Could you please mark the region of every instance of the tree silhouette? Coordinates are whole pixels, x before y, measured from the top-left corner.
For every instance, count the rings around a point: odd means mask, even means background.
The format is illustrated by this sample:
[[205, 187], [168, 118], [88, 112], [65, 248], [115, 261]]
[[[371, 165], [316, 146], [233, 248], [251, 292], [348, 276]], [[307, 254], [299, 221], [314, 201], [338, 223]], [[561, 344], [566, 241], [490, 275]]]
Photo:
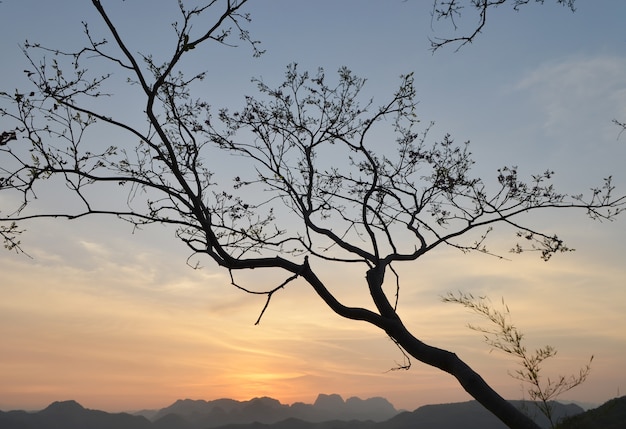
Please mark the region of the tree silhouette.
[[[451, 36], [446, 37], [438, 36], [431, 38], [431, 50], [434, 52], [445, 46], [452, 45], [457, 45], [457, 50], [464, 46], [473, 42], [484, 29], [487, 24], [487, 16], [496, 8], [503, 6], [511, 5], [515, 11], [519, 11], [521, 7], [525, 6], [534, 2], [531, 0], [433, 0], [432, 18], [435, 23], [439, 21], [449, 23], [452, 29]], [[574, 13], [575, 10], [575, 0], [555, 0], [557, 4], [564, 6]], [[466, 17], [461, 17], [467, 13], [476, 15], [476, 21], [472, 22]], [[538, 3], [543, 4], [545, 0], [535, 0], [534, 3]]]
[[502, 298], [502, 310], [495, 308], [487, 296], [475, 297], [471, 294], [460, 293], [456, 294], [450, 293], [442, 297], [442, 302], [456, 303], [461, 305], [489, 321], [491, 326], [487, 328], [468, 323], [469, 328], [483, 334], [483, 339], [492, 349], [499, 350], [517, 359], [520, 368], [509, 374], [517, 380], [528, 386], [526, 391], [530, 399], [537, 408], [549, 421], [551, 428], [556, 428], [558, 422], [554, 412], [554, 402], [558, 397], [585, 382], [590, 372], [593, 354], [590, 358], [588, 363], [580, 369], [578, 375], [563, 376], [559, 375], [555, 378], [546, 377], [543, 372], [543, 361], [556, 356], [557, 350], [552, 346], [548, 345], [536, 349], [532, 352], [528, 350], [525, 344], [525, 336], [513, 323], [509, 308]]
[[[537, 428], [535, 424], [488, 386], [484, 380], [454, 353], [425, 344], [410, 332], [396, 311], [401, 280], [394, 266], [413, 262], [433, 250], [449, 245], [461, 251], [501, 255], [486, 248], [487, 239], [498, 224], [516, 231], [512, 252], [537, 251], [545, 261], [556, 253], [570, 250], [556, 234], [535, 229], [529, 222], [527, 214], [542, 210], [582, 209], [595, 219], [611, 219], [621, 211], [625, 197], [615, 197], [610, 177], [588, 195], [571, 195], [557, 191], [550, 182], [553, 171], [540, 172], [524, 181], [514, 165], [501, 168], [489, 184], [473, 174], [469, 143], [457, 143], [450, 135], [431, 139], [428, 126], [419, 128], [412, 74], [401, 77], [398, 90], [380, 105], [363, 94], [366, 80], [341, 67], [336, 78], [328, 78], [322, 68], [311, 74], [294, 64], [287, 67], [284, 82], [276, 87], [257, 79], [258, 96], [247, 96], [242, 110], [213, 110], [207, 101], [197, 98], [192, 89], [206, 74], [185, 75], [181, 70], [181, 59], [197, 52], [195, 48], [208, 41], [229, 44], [236, 34], [258, 55], [262, 51], [244, 28], [249, 17], [241, 11], [247, 1], [214, 1], [188, 9], [180, 2], [181, 19], [174, 27], [176, 42], [169, 58], [161, 64], [148, 54], [133, 54], [99, 0], [92, 0], [114, 42], [96, 39], [85, 24], [88, 44], [79, 51], [67, 52], [27, 43], [24, 50], [31, 66], [26, 72], [34, 90], [0, 94], [7, 107], [0, 108], [2, 118], [15, 124], [1, 147], [0, 191], [21, 196], [18, 209], [4, 212], [1, 221], [9, 223], [1, 232], [9, 247], [20, 250], [15, 223], [38, 218], [76, 218], [98, 215], [115, 216], [135, 225], [162, 224], [171, 226], [194, 255], [205, 255], [229, 271], [234, 287], [267, 296], [258, 323], [275, 295], [296, 279], [304, 280], [334, 312], [345, 318], [367, 322], [383, 330], [407, 355], [455, 376], [464, 389], [511, 428]], [[107, 88], [112, 74], [98, 74], [86, 64], [95, 59], [107, 62], [143, 93], [142, 122], [137, 124], [123, 114], [113, 115], [101, 109], [101, 100], [112, 97]], [[323, 279], [326, 269], [347, 264], [361, 266], [365, 278], [355, 278], [353, 287], [370, 296], [374, 309], [347, 306], [334, 296]], [[75, 207], [58, 212], [31, 211], [32, 201], [46, 183], [74, 196]], [[266, 269], [284, 273], [285, 280], [262, 292], [238, 283], [236, 272], [249, 269]], [[222, 155], [233, 155], [240, 162], [229, 178], [217, 170]], [[104, 189], [124, 190], [129, 197], [121, 206], [101, 199]], [[199, 35], [192, 31], [192, 21], [211, 16], [214, 23]], [[395, 293], [384, 290], [385, 276], [392, 276]], [[101, 142], [104, 130], [115, 137], [115, 145]]]

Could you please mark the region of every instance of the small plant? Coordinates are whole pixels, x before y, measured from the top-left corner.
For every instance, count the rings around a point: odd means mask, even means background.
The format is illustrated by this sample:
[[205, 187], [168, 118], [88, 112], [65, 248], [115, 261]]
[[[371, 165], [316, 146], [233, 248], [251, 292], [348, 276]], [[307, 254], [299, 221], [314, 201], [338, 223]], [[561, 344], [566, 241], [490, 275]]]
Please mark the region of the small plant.
[[533, 353], [529, 352], [524, 344], [524, 334], [512, 323], [510, 310], [502, 298], [502, 310], [495, 309], [487, 296], [475, 297], [471, 294], [458, 293], [458, 295], [449, 292], [446, 296], [442, 297], [443, 302], [458, 303], [490, 321], [493, 326], [489, 328], [468, 324], [469, 328], [484, 334], [484, 341], [493, 348], [500, 350], [519, 359], [522, 368], [508, 374], [514, 378], [528, 385], [527, 393], [533, 402], [550, 422], [551, 427], [555, 428], [557, 423], [553, 411], [553, 401], [562, 394], [583, 383], [590, 373], [593, 354], [588, 363], [580, 369], [577, 375], [566, 376], [560, 375], [555, 379], [549, 377], [543, 378], [542, 371], [542, 363], [547, 359], [553, 357], [557, 354], [557, 350], [549, 345], [536, 349]]

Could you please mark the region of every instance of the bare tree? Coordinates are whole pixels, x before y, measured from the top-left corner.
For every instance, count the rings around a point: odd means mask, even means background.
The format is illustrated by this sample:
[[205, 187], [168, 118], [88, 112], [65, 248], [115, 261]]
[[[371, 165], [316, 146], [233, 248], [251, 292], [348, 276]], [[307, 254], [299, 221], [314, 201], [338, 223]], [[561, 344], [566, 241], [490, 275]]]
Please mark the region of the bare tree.
[[525, 343], [525, 336], [513, 322], [509, 308], [502, 298], [502, 310], [495, 308], [487, 296], [475, 297], [471, 294], [463, 293], [454, 294], [450, 293], [441, 298], [445, 302], [459, 304], [491, 322], [491, 327], [485, 327], [472, 324], [467, 324], [470, 329], [482, 333], [485, 343], [494, 349], [499, 350], [518, 359], [521, 368], [509, 374], [517, 380], [528, 386], [526, 391], [531, 401], [548, 420], [552, 428], [557, 428], [558, 420], [554, 412], [554, 402], [558, 397], [585, 382], [590, 372], [593, 354], [590, 358], [588, 363], [580, 369], [578, 374], [569, 376], [559, 375], [555, 378], [546, 377], [542, 371], [544, 361], [557, 355], [557, 351], [551, 344], [538, 348], [533, 352], [529, 351]]
[[612, 119], [614, 120], [612, 122], [620, 128], [622, 129], [619, 131], [618, 138], [621, 136], [624, 131], [626, 131], [626, 122], [623, 122], [616, 119]]
[[[451, 27], [452, 31], [452, 35], [446, 37], [438, 36], [431, 38], [431, 49], [433, 52], [447, 45], [456, 45], [458, 49], [468, 44], [473, 42], [484, 29], [487, 23], [487, 16], [495, 9], [502, 6], [511, 6], [515, 11], [519, 11], [521, 7], [525, 6], [534, 1], [531, 0], [433, 0], [432, 18], [433, 22], [447, 22]], [[573, 12], [575, 11], [574, 0], [555, 0], [557, 4], [562, 5]], [[461, 19], [462, 15], [470, 13], [476, 16], [476, 21], [471, 23], [467, 17]], [[538, 3], [543, 4], [545, 0], [535, 0], [534, 3]], [[461, 27], [461, 21], [464, 25]]]
[[[559, 193], [550, 183], [553, 171], [544, 171], [523, 181], [513, 166], [500, 168], [490, 186], [471, 174], [473, 162], [468, 143], [457, 144], [448, 134], [439, 140], [431, 139], [427, 128], [419, 130], [412, 74], [402, 77], [398, 90], [379, 106], [362, 94], [366, 81], [343, 67], [336, 78], [328, 79], [322, 69], [310, 75], [293, 64], [287, 68], [284, 83], [275, 88], [258, 79], [259, 97], [247, 97], [241, 111], [212, 110], [208, 102], [194, 97], [192, 89], [205, 75], [201, 73], [189, 77], [180, 72], [180, 60], [206, 41], [229, 44], [231, 31], [238, 33], [259, 54], [258, 47], [245, 30], [246, 15], [240, 13], [246, 1], [214, 1], [187, 9], [179, 2], [181, 19], [174, 27], [177, 42], [169, 59], [160, 65], [148, 54], [132, 54], [99, 0], [91, 0], [111, 35], [112, 45], [96, 39], [85, 25], [88, 45], [78, 52], [65, 52], [33, 44], [24, 47], [31, 66], [27, 72], [34, 90], [2, 94], [1, 118], [13, 122], [11, 137], [0, 148], [0, 191], [21, 196], [18, 209], [4, 212], [1, 221], [10, 224], [40, 218], [76, 218], [98, 215], [116, 216], [138, 227], [150, 224], [170, 225], [195, 256], [207, 256], [230, 272], [233, 286], [267, 296], [258, 323], [274, 296], [297, 278], [305, 281], [338, 316], [367, 322], [383, 330], [407, 355], [455, 376], [464, 389], [511, 428], [537, 428], [536, 424], [494, 391], [484, 380], [455, 354], [423, 343], [405, 326], [397, 311], [401, 279], [394, 267], [403, 263], [412, 263], [429, 252], [447, 245], [464, 252], [492, 254], [485, 242], [496, 225], [514, 229], [518, 241], [511, 251], [537, 250], [545, 261], [556, 253], [570, 250], [556, 234], [538, 230], [526, 222], [528, 213], [544, 210], [581, 209], [595, 219], [613, 219], [622, 209], [626, 198], [614, 196], [610, 177], [587, 196]], [[143, 95], [143, 124], [102, 111], [100, 102], [108, 93], [109, 74], [97, 75], [86, 64], [97, 59], [117, 68]], [[346, 306], [333, 295], [323, 277], [328, 267], [348, 264], [362, 267], [365, 280], [356, 277], [353, 287], [370, 296], [374, 309]], [[76, 209], [51, 212], [31, 211], [33, 199], [46, 182], [76, 197]], [[236, 272], [248, 269], [267, 269], [284, 273], [285, 280], [261, 292], [237, 281]], [[226, 179], [219, 176], [213, 156], [236, 155], [242, 167]], [[124, 189], [129, 196], [124, 205], [102, 205], [102, 189]], [[214, 24], [200, 35], [192, 33], [192, 20], [205, 15], [214, 16]], [[104, 146], [95, 131], [109, 130], [119, 143]], [[1, 230], [9, 245], [17, 239], [15, 225]], [[391, 276], [395, 291], [384, 290], [385, 277]]]

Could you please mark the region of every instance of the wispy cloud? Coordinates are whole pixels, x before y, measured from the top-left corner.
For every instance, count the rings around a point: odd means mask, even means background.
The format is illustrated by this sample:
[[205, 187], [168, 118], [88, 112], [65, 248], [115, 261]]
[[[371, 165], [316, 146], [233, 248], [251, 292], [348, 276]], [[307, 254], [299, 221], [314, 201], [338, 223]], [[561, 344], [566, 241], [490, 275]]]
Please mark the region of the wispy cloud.
[[557, 59], [541, 66], [525, 75], [515, 86], [516, 90], [528, 92], [534, 101], [536, 107], [544, 117], [543, 125], [550, 134], [557, 136], [565, 135], [574, 127], [586, 130], [585, 136], [598, 138], [597, 132], [601, 131], [603, 137], [616, 138], [617, 130], [610, 125], [613, 118], [626, 118], [626, 58], [621, 56], [597, 55], [599, 56], [579, 56]]

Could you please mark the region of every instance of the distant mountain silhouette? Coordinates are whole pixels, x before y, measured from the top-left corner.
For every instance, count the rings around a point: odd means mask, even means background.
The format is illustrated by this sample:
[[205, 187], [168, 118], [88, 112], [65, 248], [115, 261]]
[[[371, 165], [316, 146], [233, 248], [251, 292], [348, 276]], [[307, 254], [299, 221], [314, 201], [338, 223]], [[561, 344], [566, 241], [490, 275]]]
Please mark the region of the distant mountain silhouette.
[[192, 429], [195, 427], [194, 424], [190, 422], [180, 415], [178, 414], [168, 414], [153, 422], [152, 429]]
[[[505, 425], [476, 401], [423, 406], [412, 412], [402, 413], [385, 422], [379, 429], [437, 428], [442, 429], [508, 429]], [[532, 402], [524, 401], [511, 401], [517, 408], [521, 409], [532, 418], [543, 428], [549, 428], [550, 424], [546, 417], [542, 415]], [[584, 409], [574, 404], [564, 405], [557, 402], [552, 402], [555, 417], [560, 418], [582, 413]]]
[[309, 422], [293, 418], [291, 418], [286, 420], [272, 424], [265, 424], [257, 422], [243, 425], [237, 425], [237, 424], [222, 426], [218, 429], [380, 429], [384, 427], [384, 422], [362, 421], [353, 420], [349, 421], [335, 420], [320, 422]]
[[288, 419], [296, 419], [313, 423], [331, 420], [361, 420], [384, 421], [399, 413], [385, 398], [372, 398], [364, 400], [354, 397], [344, 401], [342, 397], [335, 394], [331, 395], [319, 394], [314, 404], [296, 403], [290, 406], [268, 397], [256, 398], [246, 401], [237, 401], [230, 399], [221, 399], [210, 401], [185, 399], [177, 401], [173, 404], [160, 410], [151, 417], [152, 422], [159, 423], [161, 419], [171, 414], [179, 415], [194, 427], [199, 428], [212, 428], [234, 424], [244, 424], [255, 422], [266, 424], [272, 424]]
[[558, 426], [558, 429], [622, 429], [626, 428], [626, 395], [609, 401], [599, 407], [566, 419]]
[[29, 413], [21, 411], [0, 412], [0, 428], [5, 429], [118, 429], [149, 429], [153, 427], [152, 423], [144, 417], [123, 413], [108, 413], [101, 411], [85, 409], [75, 401], [65, 401], [53, 403], [43, 410], [35, 413]]
[[[338, 395], [326, 395], [320, 394], [313, 405], [297, 403], [291, 406], [284, 405], [270, 398], [259, 398], [239, 403], [229, 400], [227, 407], [216, 414], [215, 401], [178, 401], [171, 406], [159, 411], [159, 415], [167, 415], [174, 412], [184, 417], [185, 421], [193, 425], [192, 429], [210, 428], [219, 429], [404, 429], [427, 428], [450, 429], [506, 429], [505, 425], [475, 401], [458, 403], [423, 406], [412, 412], [401, 412], [388, 419], [375, 421], [371, 416], [383, 412], [396, 411], [383, 397], [364, 400], [352, 398], [345, 401]], [[538, 410], [533, 403], [522, 401], [512, 401], [517, 407], [525, 410], [541, 427], [546, 428], [550, 426], [548, 421]], [[576, 404], [565, 405], [554, 402], [554, 413], [557, 418], [583, 413], [583, 409]], [[159, 429], [168, 429], [165, 425]], [[154, 422], [161, 424], [160, 419]]]
[[[237, 401], [230, 399], [220, 399], [215, 401], [181, 400], [155, 413], [151, 411], [143, 411], [154, 416], [150, 420], [143, 416], [124, 413], [108, 413], [101, 411], [85, 409], [75, 401], [56, 402], [38, 412], [12, 411], [0, 413], [0, 428], [5, 429], [205, 429], [209, 428], [230, 429], [456, 429], [506, 429], [504, 425], [475, 401], [458, 403], [423, 406], [412, 412], [398, 413], [388, 401], [383, 398], [360, 399], [352, 397], [345, 401], [338, 395], [319, 395], [314, 404], [297, 403], [290, 406], [271, 398], [256, 398], [249, 401]], [[565, 426], [564, 429], [609, 429], [624, 428], [626, 397], [618, 405], [608, 403], [598, 409], [606, 416], [612, 416], [615, 410], [621, 409], [622, 426]], [[555, 413], [560, 416], [569, 416], [582, 413], [582, 408], [574, 404], [566, 405], [555, 403]], [[535, 408], [533, 403], [513, 401], [516, 406], [525, 407], [532, 414]], [[537, 422], [543, 427], [549, 427], [545, 418]], [[392, 417], [376, 420], [370, 416], [379, 418], [386, 414]]]

